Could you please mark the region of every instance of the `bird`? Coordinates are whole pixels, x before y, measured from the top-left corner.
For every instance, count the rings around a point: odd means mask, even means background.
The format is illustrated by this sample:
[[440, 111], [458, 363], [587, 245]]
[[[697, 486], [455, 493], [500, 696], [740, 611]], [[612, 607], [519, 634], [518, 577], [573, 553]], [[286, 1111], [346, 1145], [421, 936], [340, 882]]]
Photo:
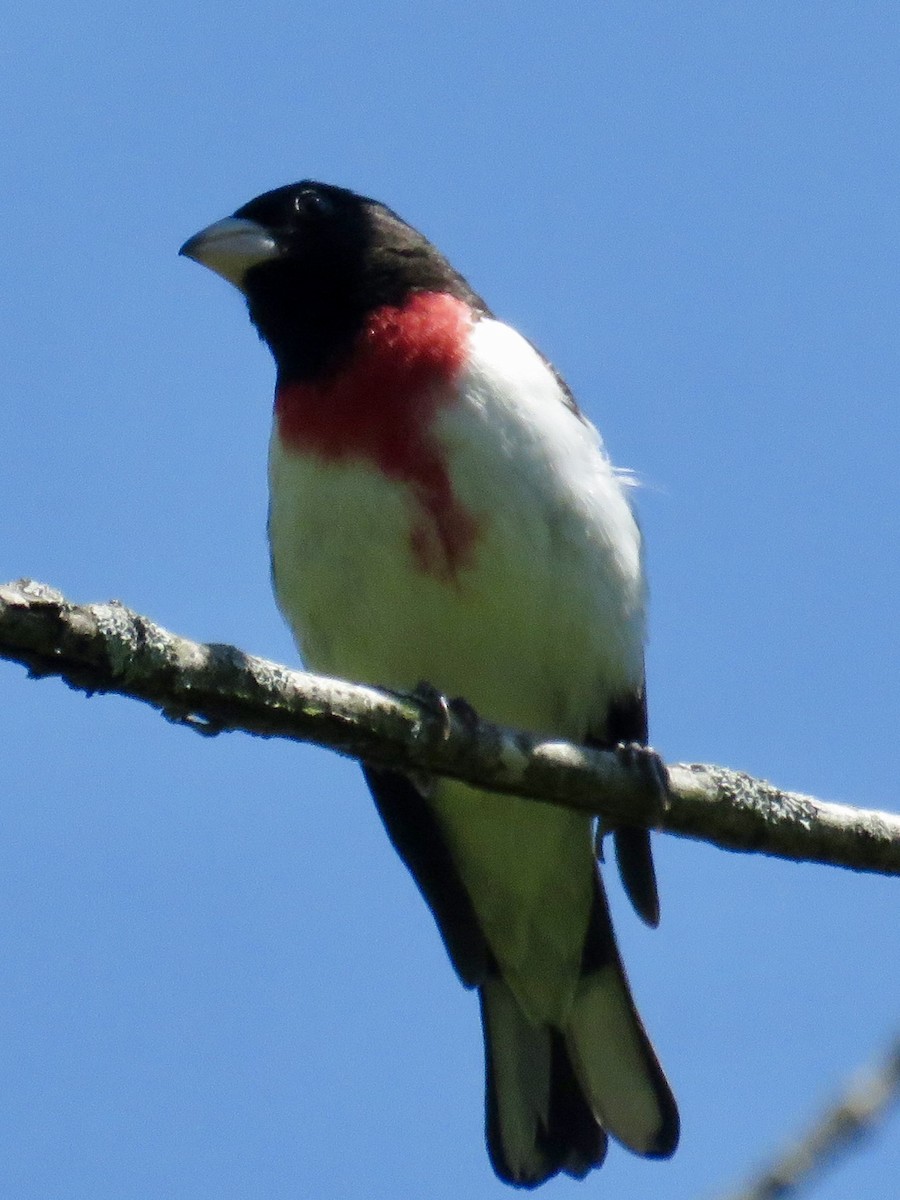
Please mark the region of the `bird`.
[[[395, 691], [429, 690], [465, 701], [482, 718], [542, 735], [649, 755], [644, 660], [646, 595], [642, 540], [630, 498], [630, 475], [613, 467], [598, 432], [582, 413], [560, 374], [529, 340], [497, 316], [433, 244], [386, 205], [337, 185], [305, 180], [265, 192], [189, 239], [179, 251], [236, 286], [277, 368], [270, 448], [268, 531], [275, 596], [305, 663], [310, 669]], [[365, 778], [386, 831], [429, 907], [460, 982], [478, 993], [485, 1045], [486, 1145], [496, 1176], [514, 1186], [532, 1188], [561, 1172], [580, 1179], [604, 1161], [609, 1136], [642, 1157], [668, 1158], [680, 1139], [677, 1104], [636, 1009], [614, 935], [599, 865], [595, 824], [585, 812], [487, 792], [453, 780], [363, 764]], [[623, 885], [640, 917], [653, 927], [660, 916], [648, 830], [622, 825], [611, 832]]]

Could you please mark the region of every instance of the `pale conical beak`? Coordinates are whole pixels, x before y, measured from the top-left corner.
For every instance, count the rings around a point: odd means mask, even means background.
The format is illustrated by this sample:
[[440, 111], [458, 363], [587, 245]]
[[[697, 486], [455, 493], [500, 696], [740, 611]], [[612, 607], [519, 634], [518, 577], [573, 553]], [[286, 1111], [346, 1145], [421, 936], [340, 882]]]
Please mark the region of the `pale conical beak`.
[[186, 241], [178, 253], [189, 258], [212, 270], [242, 290], [245, 276], [249, 269], [279, 256], [281, 252], [277, 241], [265, 227], [245, 218], [229, 217], [212, 224]]

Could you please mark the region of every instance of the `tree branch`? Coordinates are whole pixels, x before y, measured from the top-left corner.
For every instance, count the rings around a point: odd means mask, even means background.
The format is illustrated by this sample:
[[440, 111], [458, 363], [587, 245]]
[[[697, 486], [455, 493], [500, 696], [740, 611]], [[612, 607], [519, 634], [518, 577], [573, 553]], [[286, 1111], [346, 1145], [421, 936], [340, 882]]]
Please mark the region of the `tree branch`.
[[900, 875], [900, 816], [823, 802], [720, 767], [697, 764], [670, 765], [668, 795], [647, 762], [494, 726], [477, 718], [467, 706], [422, 695], [400, 695], [290, 669], [225, 645], [194, 643], [169, 632], [118, 603], [77, 606], [46, 585], [21, 581], [0, 586], [0, 656], [24, 664], [35, 677], [54, 675], [86, 693], [118, 693], [148, 702], [168, 719], [209, 735], [231, 730], [312, 742], [374, 764], [449, 776], [495, 791], [528, 797], [596, 813], [610, 823], [639, 824], [714, 843], [720, 847]]
[[812, 1176], [854, 1148], [858, 1148], [866, 1137], [871, 1135], [900, 1097], [900, 1040], [888, 1049], [881, 1063], [851, 1080], [845, 1091], [779, 1158], [743, 1189], [729, 1196], [727, 1200], [779, 1200], [795, 1195]]

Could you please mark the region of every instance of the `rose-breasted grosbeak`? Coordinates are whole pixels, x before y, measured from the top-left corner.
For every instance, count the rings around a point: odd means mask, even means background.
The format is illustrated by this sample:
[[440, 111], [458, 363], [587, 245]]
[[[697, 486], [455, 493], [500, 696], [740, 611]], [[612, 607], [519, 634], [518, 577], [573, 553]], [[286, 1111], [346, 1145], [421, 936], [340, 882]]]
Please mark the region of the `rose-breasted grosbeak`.
[[[269, 532], [276, 597], [308, 665], [319, 671], [394, 689], [412, 689], [423, 682], [468, 701], [488, 720], [600, 746], [647, 741], [643, 652], [645, 595], [640, 536], [623, 483], [559, 375], [521, 335], [500, 321], [430, 242], [380, 203], [334, 186], [306, 181], [266, 193], [190, 239], [180, 251], [226, 278], [244, 294], [252, 321], [277, 362], [275, 421], [271, 443]], [[595, 857], [591, 819], [579, 812], [477, 791], [458, 783], [365, 767], [366, 778], [389, 836], [429, 904], [459, 978], [480, 996], [486, 1051], [487, 1148], [500, 1178], [532, 1187], [560, 1170], [579, 1177], [602, 1162], [609, 1134], [638, 1154], [665, 1157], [675, 1150], [679, 1128], [676, 1104], [636, 1011], [615, 942]], [[620, 869], [632, 902], [649, 925], [659, 918], [648, 832], [624, 827], [614, 834]]]

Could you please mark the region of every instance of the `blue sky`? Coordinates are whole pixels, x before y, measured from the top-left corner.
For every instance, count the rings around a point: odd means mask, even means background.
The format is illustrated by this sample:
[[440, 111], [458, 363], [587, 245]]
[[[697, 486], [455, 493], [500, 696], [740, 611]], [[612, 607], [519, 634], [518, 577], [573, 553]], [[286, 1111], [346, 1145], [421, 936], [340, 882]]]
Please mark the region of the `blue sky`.
[[[265, 538], [265, 463], [273, 370], [233, 290], [175, 255], [185, 237], [267, 188], [304, 176], [371, 193], [426, 230], [493, 306], [552, 356], [620, 462], [637, 470], [653, 598], [648, 666], [653, 743], [670, 759], [721, 762], [833, 800], [897, 808], [898, 653], [898, 152], [900, 16], [894, 4], [566, 3], [159, 4], [146, 10], [87, 1], [22, 5], [5, 16], [0, 75], [4, 277], [1, 298], [0, 578], [39, 577], [82, 601], [118, 598], [179, 632], [293, 663], [297, 657], [270, 596]], [[385, 840], [355, 766], [317, 750], [230, 736], [207, 742], [122, 699], [85, 698], [0, 663], [0, 1194], [23, 1200], [503, 1197], [482, 1149], [482, 1065], [476, 1001], [457, 985], [425, 908]], [[660, 836], [661, 929], [646, 932], [615, 895], [619, 934], [640, 1005], [682, 1105], [683, 1145], [669, 1164], [648, 1164], [614, 1149], [601, 1176], [547, 1185], [545, 1196], [711, 1197], [765, 1157], [895, 1032], [900, 991], [897, 882], [743, 856]], [[900, 1121], [895, 1115], [873, 1146], [821, 1182], [817, 1198], [894, 1195], [900, 1170]]]

